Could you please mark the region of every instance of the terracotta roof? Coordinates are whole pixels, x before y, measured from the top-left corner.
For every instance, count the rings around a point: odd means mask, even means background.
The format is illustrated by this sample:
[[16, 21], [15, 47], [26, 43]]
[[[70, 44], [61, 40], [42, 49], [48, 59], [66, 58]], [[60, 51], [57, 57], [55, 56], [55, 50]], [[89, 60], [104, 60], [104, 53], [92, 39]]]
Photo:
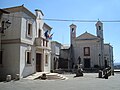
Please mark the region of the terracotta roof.
[[2, 9], [5, 10], [11, 13], [18, 12], [24, 12], [29, 15], [35, 19], [36, 17], [34, 14], [25, 7], [24, 6], [24, 5], [20, 6], [13, 7], [7, 8]]
[[9, 14], [11, 12], [8, 12], [2, 9], [0, 9], [0, 14], [5, 13], [5, 14]]
[[79, 36], [75, 38], [77, 39], [75, 40], [91, 40], [100, 39], [98, 37], [94, 35], [87, 32], [84, 33]]

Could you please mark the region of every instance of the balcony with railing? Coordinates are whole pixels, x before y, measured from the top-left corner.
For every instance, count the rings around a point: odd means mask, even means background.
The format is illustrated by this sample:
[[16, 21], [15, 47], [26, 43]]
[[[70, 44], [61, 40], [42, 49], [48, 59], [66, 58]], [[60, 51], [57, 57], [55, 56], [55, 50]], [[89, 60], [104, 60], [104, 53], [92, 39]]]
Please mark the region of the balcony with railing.
[[35, 38], [35, 45], [37, 48], [46, 49], [50, 49], [49, 42], [50, 41], [46, 39], [41, 37], [37, 37], [39, 38]]

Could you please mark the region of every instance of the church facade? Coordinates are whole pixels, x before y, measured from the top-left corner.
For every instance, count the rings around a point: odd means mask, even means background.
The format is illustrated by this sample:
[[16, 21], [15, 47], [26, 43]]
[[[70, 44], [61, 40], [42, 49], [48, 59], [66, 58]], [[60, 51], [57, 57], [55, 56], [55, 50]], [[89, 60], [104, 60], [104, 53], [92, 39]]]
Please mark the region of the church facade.
[[[93, 35], [87, 32], [84, 33], [79, 36], [76, 37], [76, 30], [77, 26], [73, 24], [70, 25], [70, 48], [68, 49], [69, 53], [70, 54], [67, 54], [69, 58], [67, 58], [68, 60], [68, 68], [70, 69], [74, 68], [75, 65], [79, 65], [82, 64], [82, 66], [84, 69], [95, 68], [104, 68], [110, 66], [112, 67], [113, 59], [113, 49], [111, 45], [109, 44], [104, 44], [103, 29], [103, 23], [100, 21], [99, 21], [95, 24], [96, 28], [96, 34], [98, 35]], [[61, 55], [62, 59], [63, 58], [67, 56]], [[112, 50], [110, 50], [105, 47], [111, 47], [110, 49]], [[105, 53], [105, 52], [107, 52], [107, 58]], [[64, 51], [63, 49], [62, 51]], [[105, 48], [107, 49], [104, 49]]]

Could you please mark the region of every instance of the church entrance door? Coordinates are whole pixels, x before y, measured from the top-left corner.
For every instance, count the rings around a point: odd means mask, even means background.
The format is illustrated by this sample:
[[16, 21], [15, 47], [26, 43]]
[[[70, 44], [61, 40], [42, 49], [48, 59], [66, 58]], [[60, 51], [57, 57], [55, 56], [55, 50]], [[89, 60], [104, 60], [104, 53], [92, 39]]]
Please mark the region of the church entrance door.
[[84, 68], [90, 68], [91, 67], [90, 62], [91, 64], [90, 58], [84, 58]]

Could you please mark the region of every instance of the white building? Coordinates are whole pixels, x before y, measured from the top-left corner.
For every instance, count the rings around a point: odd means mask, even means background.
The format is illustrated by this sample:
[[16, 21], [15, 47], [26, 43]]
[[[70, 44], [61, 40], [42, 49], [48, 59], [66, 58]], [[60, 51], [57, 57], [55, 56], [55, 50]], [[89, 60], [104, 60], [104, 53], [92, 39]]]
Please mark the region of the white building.
[[0, 73], [0, 77], [5, 78], [7, 74], [10, 74], [14, 78], [16, 74], [20, 74], [20, 78], [25, 77], [36, 72], [36, 71], [40, 71], [49, 72], [50, 70], [50, 46], [50, 42], [44, 35], [47, 29], [48, 30], [50, 34], [51, 28], [51, 27], [46, 24], [42, 19], [44, 15], [43, 15], [42, 11], [38, 10], [36, 10], [36, 15], [35, 15], [26, 8], [23, 6], [16, 6], [18, 7], [14, 7], [3, 9], [10, 12], [10, 15], [3, 15], [5, 16], [1, 19], [4, 20], [4, 21], [8, 19], [11, 21], [11, 25], [9, 29], [2, 34], [2, 63], [0, 67]]
[[112, 68], [113, 69], [115, 68], [112, 66], [114, 66], [113, 53], [113, 47], [109, 44], [104, 44], [104, 54], [105, 66], [111, 66]]
[[[104, 45], [103, 28], [103, 23], [99, 21], [98, 21], [95, 26], [96, 26], [96, 34], [98, 35], [93, 35], [87, 32], [84, 33], [76, 37], [76, 30], [77, 26], [73, 24], [70, 25], [70, 48], [66, 50], [64, 50], [65, 54], [68, 50], [69, 54], [67, 54], [61, 55], [62, 58], [67, 59], [68, 59], [68, 67], [69, 69], [74, 67], [74, 66], [78, 64], [82, 64], [82, 65], [84, 69], [91, 68], [104, 68], [109, 65], [110, 66], [114, 64], [112, 64], [113, 62], [113, 52], [113, 48], [107, 49], [107, 46], [112, 47], [109, 45]], [[106, 62], [105, 58], [106, 52], [110, 52], [108, 53], [107, 54], [108, 58], [110, 58], [109, 61]], [[108, 64], [108, 62], [112, 62], [112, 63], [110, 64]]]
[[72, 63], [70, 59], [70, 46], [68, 45], [63, 45], [60, 51], [60, 56], [58, 65], [59, 67], [57, 68], [65, 69], [69, 69], [70, 65], [69, 67], [69, 64]]
[[[1, 34], [5, 29], [3, 26], [3, 24], [6, 24], [7, 26], [8, 23], [2, 21], [2, 15], [4, 14], [8, 14], [10, 13], [2, 9], [0, 9], [0, 66], [2, 63], [2, 59], [1, 54], [2, 56], [1, 49]], [[10, 23], [9, 22], [9, 24], [10, 24]]]
[[52, 41], [51, 44], [51, 70], [55, 70], [58, 69], [58, 63], [60, 55], [60, 51], [62, 47], [62, 44], [57, 42], [58, 41]]

